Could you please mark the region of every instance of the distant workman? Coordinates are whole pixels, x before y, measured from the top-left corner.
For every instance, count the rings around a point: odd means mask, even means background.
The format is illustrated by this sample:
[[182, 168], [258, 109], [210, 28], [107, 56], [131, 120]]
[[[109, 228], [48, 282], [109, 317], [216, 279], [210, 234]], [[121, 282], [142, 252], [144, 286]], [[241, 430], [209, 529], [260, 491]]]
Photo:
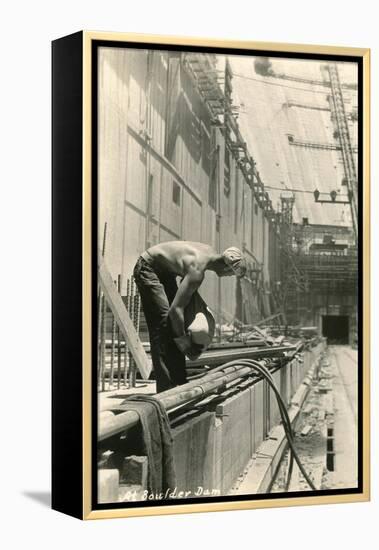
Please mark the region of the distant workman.
[[[186, 333], [184, 318], [184, 310], [203, 281], [206, 269], [215, 272], [219, 277], [235, 275], [242, 278], [246, 271], [246, 262], [239, 248], [230, 247], [221, 254], [213, 250], [211, 246], [199, 242], [173, 241], [155, 245], [142, 253], [135, 266], [133, 275], [140, 293], [143, 308], [149, 332], [153, 367], [156, 379], [157, 393], [186, 382], [185, 354], [192, 360], [201, 354], [203, 347], [191, 340], [191, 334]], [[176, 279], [179, 275], [181, 281], [178, 287]]]

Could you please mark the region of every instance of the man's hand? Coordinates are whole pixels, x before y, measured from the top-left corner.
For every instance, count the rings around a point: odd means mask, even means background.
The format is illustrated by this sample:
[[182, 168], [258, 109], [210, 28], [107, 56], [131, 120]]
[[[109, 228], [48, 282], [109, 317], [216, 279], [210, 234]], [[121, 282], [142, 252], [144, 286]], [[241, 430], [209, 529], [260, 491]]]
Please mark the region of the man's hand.
[[204, 347], [203, 346], [198, 344], [192, 343], [191, 348], [186, 354], [189, 359], [193, 361], [194, 360], [195, 360], [200, 356], [203, 351]]
[[185, 335], [178, 337], [174, 338], [174, 341], [176, 345], [182, 353], [187, 354], [187, 351], [189, 351], [191, 347], [191, 339], [189, 335]]
[[186, 355], [190, 360], [194, 360], [198, 358], [201, 354], [203, 350], [203, 346], [193, 343], [191, 339], [190, 335], [184, 335], [173, 339], [175, 343], [182, 353]]
[[188, 305], [193, 294], [198, 289], [204, 278], [204, 271], [195, 263], [193, 261], [191, 265], [187, 266], [187, 272], [180, 284], [169, 309], [168, 314], [173, 332], [176, 336], [181, 338], [185, 330], [184, 323], [184, 311], [186, 306]]

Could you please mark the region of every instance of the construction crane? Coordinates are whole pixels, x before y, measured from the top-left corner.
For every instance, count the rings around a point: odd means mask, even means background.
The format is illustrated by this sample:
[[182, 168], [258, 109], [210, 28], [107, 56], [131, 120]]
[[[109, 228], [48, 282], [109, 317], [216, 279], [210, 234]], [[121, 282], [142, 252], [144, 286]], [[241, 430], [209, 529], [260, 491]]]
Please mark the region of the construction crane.
[[348, 123], [348, 119], [346, 114], [342, 90], [337, 64], [333, 63], [328, 65], [328, 70], [332, 94], [330, 101], [332, 110], [335, 115], [342, 157], [347, 187], [351, 195], [351, 208], [354, 232], [356, 237], [358, 236], [358, 183], [354, 155], [357, 151], [357, 148], [352, 146], [351, 141]]

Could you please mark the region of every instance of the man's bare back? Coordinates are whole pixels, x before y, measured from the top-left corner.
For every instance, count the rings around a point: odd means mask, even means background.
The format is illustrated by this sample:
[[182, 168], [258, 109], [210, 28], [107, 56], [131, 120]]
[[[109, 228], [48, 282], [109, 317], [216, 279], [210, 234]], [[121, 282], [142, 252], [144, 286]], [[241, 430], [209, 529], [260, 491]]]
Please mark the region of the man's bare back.
[[[184, 309], [188, 304], [193, 294], [199, 287], [204, 279], [206, 269], [213, 271], [220, 277], [233, 275], [235, 271], [228, 262], [227, 250], [222, 254], [216, 252], [210, 245], [198, 242], [182, 241], [172, 241], [158, 244], [150, 248], [146, 251], [159, 269], [183, 277], [178, 290], [172, 302], [168, 313], [174, 333], [177, 337], [181, 337], [185, 335], [184, 328]], [[231, 256], [241, 257], [241, 253], [238, 249], [230, 248]]]
[[184, 277], [193, 270], [203, 273], [210, 266], [212, 266], [214, 261], [219, 259], [220, 255], [215, 252], [212, 247], [204, 243], [185, 241], [172, 241], [158, 244], [148, 249], [147, 252], [154, 260], [159, 268], [166, 270], [179, 276]]

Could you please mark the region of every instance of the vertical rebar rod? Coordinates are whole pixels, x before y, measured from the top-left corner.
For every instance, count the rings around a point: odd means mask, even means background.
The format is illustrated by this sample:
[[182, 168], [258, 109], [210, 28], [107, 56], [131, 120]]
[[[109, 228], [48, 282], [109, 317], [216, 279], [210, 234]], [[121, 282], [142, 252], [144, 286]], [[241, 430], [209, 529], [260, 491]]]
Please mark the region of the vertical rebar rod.
[[[118, 323], [117, 325], [117, 389], [120, 389], [121, 375], [121, 343], [120, 341], [121, 333]], [[117, 284], [117, 288], [120, 295], [121, 295], [121, 274], [119, 274], [118, 277]]]
[[101, 332], [100, 355], [100, 368], [101, 390], [105, 392], [105, 364], [106, 340], [105, 342], [106, 336], [106, 312], [107, 306], [106, 301], [103, 295], [101, 314]]
[[103, 237], [102, 250], [102, 255], [104, 258], [105, 254], [106, 245], [107, 227], [107, 222], [105, 222], [104, 227]]
[[[114, 369], [115, 350], [116, 328], [116, 322], [114, 316], [112, 312], [112, 324], [111, 345], [111, 352], [110, 365], [109, 384], [109, 388], [110, 390], [112, 385], [113, 387]], [[115, 286], [117, 284], [115, 280], [114, 282]]]
[[[135, 377], [136, 379], [135, 370], [136, 366], [131, 352], [129, 351], [128, 358], [129, 356], [129, 387], [135, 387]], [[134, 280], [132, 276], [130, 282], [130, 290], [131, 288], [130, 296], [130, 308], [129, 315], [134, 325], [134, 321], [135, 315], [134, 316], [135, 305], [135, 295]]]
[[140, 316], [141, 306], [140, 308], [141, 300], [140, 295], [137, 288], [136, 286], [137, 298], [137, 312], [136, 327], [137, 333], [139, 337], [140, 325]]
[[[102, 257], [104, 257], [106, 248], [106, 242], [107, 226], [107, 222], [105, 222], [104, 227], [103, 235], [102, 252], [101, 251]], [[101, 288], [99, 283], [98, 285], [98, 309], [99, 307], [98, 311], [100, 311], [100, 302]]]
[[[127, 343], [125, 340], [124, 351], [124, 368], [123, 379], [125, 387], [127, 385], [128, 371], [128, 348]], [[130, 279], [128, 279], [127, 282], [126, 309], [127, 309], [129, 316], [130, 314]]]
[[140, 299], [140, 295], [137, 288], [136, 289], [136, 328], [137, 334], [139, 334], [140, 324], [140, 304], [141, 300]]
[[[97, 300], [98, 308], [98, 374], [97, 379], [98, 387], [102, 386], [104, 391], [104, 380], [103, 380], [105, 368], [105, 315], [104, 311], [105, 307], [105, 297], [101, 290], [101, 286], [98, 284], [98, 302]], [[102, 248], [101, 254], [104, 258], [106, 248], [107, 222], [105, 222], [104, 226]]]
[[[133, 300], [133, 323], [135, 327], [137, 333], [138, 335], [139, 329], [139, 297], [137, 288], [135, 288], [135, 292]], [[135, 361], [132, 358], [132, 363], [133, 367], [131, 371], [131, 386], [134, 387], [136, 386], [136, 378], [137, 370]]]
[[97, 317], [98, 315], [97, 346], [98, 353], [97, 358], [97, 380], [98, 386], [100, 385], [101, 367], [101, 346], [102, 324], [102, 310], [104, 297], [100, 288], [99, 292]]

